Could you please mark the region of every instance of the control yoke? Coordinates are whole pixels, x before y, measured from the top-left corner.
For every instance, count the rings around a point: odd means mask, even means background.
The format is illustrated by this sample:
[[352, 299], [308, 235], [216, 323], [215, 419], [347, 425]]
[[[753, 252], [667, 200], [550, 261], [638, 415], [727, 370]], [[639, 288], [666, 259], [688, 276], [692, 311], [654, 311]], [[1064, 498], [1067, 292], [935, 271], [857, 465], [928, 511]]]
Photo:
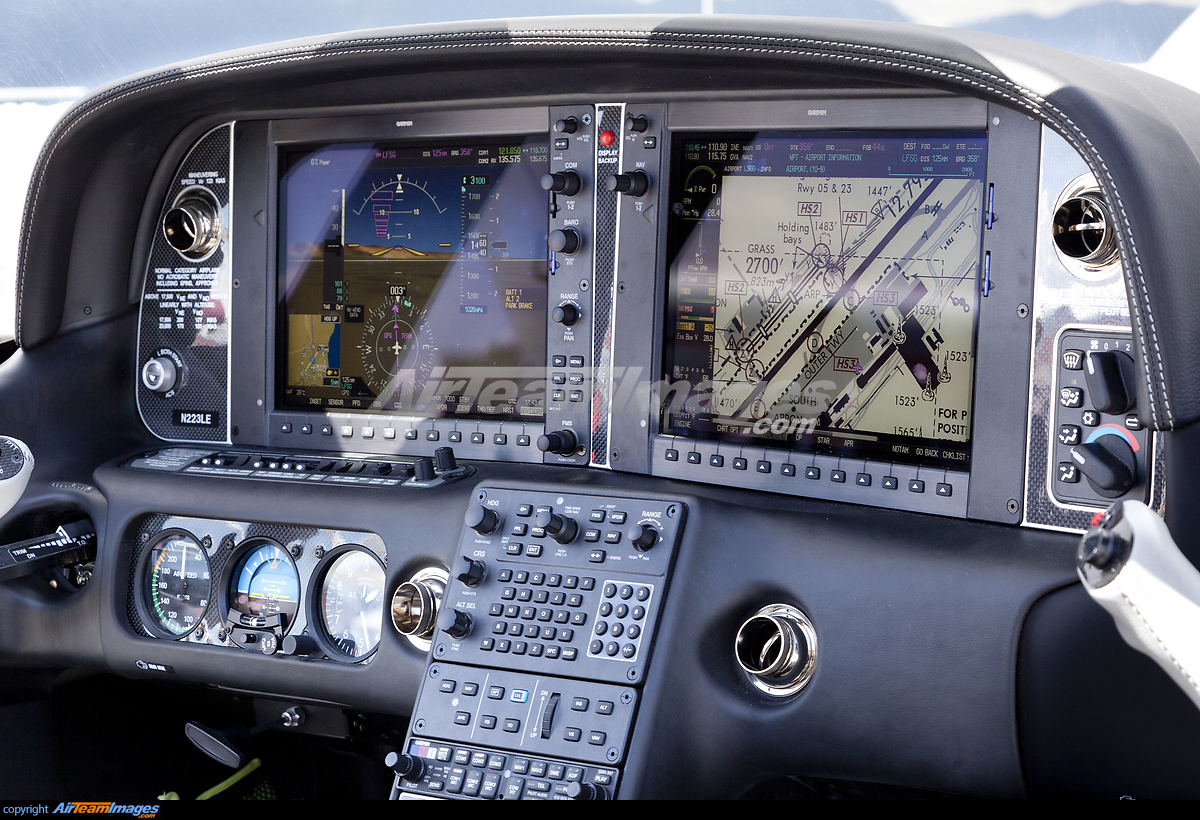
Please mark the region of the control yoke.
[[1077, 553], [1077, 569], [1091, 597], [1112, 615], [1120, 634], [1129, 645], [1156, 661], [1200, 709], [1200, 590], [1200, 573], [1179, 550], [1163, 520], [1144, 504], [1136, 501], [1118, 501], [1093, 523], [1081, 541]]

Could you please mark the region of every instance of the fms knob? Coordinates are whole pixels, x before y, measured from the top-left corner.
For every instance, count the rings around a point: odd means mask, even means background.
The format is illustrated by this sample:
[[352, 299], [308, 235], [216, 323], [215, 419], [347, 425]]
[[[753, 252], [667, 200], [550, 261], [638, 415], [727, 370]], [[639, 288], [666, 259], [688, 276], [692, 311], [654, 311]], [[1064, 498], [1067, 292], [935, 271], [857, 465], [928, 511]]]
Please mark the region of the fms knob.
[[548, 247], [553, 251], [557, 253], [573, 254], [580, 248], [580, 238], [578, 232], [570, 228], [551, 231], [548, 237]]
[[582, 182], [577, 172], [569, 170], [561, 172], [547, 173], [541, 179], [541, 185], [543, 189], [569, 197], [576, 195], [581, 190]]
[[658, 531], [652, 526], [648, 524], [635, 524], [627, 530], [626, 536], [632, 544], [640, 551], [648, 551], [657, 544], [659, 536]]
[[577, 536], [578, 526], [575, 520], [569, 517], [558, 515], [549, 510], [542, 510], [537, 514], [533, 526], [543, 528], [546, 534], [550, 536], [557, 542], [564, 545], [569, 544]]
[[554, 308], [551, 313], [552, 320], [565, 326], [569, 327], [573, 325], [578, 321], [580, 314], [578, 307], [571, 303], [565, 303]]
[[499, 524], [499, 516], [492, 510], [480, 505], [472, 505], [464, 515], [464, 524], [481, 535], [488, 535], [495, 531]]
[[141, 376], [144, 386], [153, 392], [166, 393], [172, 390], [175, 386], [178, 374], [175, 364], [168, 356], [159, 356], [146, 362], [142, 369]]
[[649, 178], [644, 172], [635, 170], [627, 174], [614, 174], [606, 179], [606, 188], [610, 191], [614, 191], [635, 197], [642, 197], [649, 189]]
[[541, 451], [562, 455], [568, 455], [574, 453], [578, 444], [575, 434], [569, 430], [560, 430], [538, 437], [537, 446]]

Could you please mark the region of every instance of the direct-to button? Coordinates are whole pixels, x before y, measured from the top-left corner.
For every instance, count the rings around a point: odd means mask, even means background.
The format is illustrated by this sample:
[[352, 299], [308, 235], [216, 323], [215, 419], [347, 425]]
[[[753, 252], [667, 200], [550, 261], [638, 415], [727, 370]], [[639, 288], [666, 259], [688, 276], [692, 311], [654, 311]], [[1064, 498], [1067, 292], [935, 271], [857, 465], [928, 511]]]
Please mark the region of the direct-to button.
[[1058, 442], [1063, 445], [1072, 446], [1079, 444], [1081, 437], [1081, 427], [1074, 425], [1064, 424], [1060, 426], [1058, 434]]
[[564, 355], [554, 355], [552, 358], [552, 366], [556, 368], [561, 368], [566, 367], [567, 363], [567, 357]]
[[1084, 398], [1084, 392], [1082, 388], [1074, 387], [1064, 387], [1060, 389], [1060, 405], [1066, 408], [1078, 408], [1082, 406]]

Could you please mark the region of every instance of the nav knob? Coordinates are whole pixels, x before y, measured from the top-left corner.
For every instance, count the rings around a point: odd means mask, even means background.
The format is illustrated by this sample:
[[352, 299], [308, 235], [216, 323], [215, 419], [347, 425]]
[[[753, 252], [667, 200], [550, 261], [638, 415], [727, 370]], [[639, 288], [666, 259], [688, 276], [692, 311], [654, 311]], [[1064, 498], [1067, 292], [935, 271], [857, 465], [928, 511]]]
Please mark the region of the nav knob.
[[177, 368], [169, 356], [159, 356], [146, 362], [141, 371], [141, 378], [145, 387], [154, 392], [165, 393], [170, 391], [175, 386], [177, 379]]
[[540, 436], [537, 441], [537, 447], [543, 452], [549, 452], [561, 455], [569, 455], [575, 452], [577, 445], [576, 435], [571, 430], [560, 430]]
[[649, 178], [644, 172], [636, 170], [626, 174], [614, 174], [606, 179], [606, 187], [608, 191], [614, 191], [635, 197], [642, 197], [649, 189]]
[[629, 130], [635, 132], [645, 132], [648, 128], [649, 123], [647, 117], [643, 115], [632, 115], [627, 118], [627, 125]]
[[574, 540], [578, 531], [578, 526], [575, 520], [569, 517], [558, 515], [549, 510], [541, 510], [534, 519], [534, 526], [541, 528], [558, 543], [565, 545]]
[[1134, 451], [1122, 434], [1101, 435], [1093, 441], [1071, 448], [1071, 457], [1094, 490], [1103, 497], [1118, 498], [1131, 488], [1137, 476], [1137, 463]]
[[407, 754], [400, 754], [393, 751], [386, 755], [384, 763], [400, 777], [413, 782], [420, 782], [425, 772], [425, 762], [418, 757]]
[[1136, 402], [1135, 364], [1132, 358], [1127, 353], [1115, 351], [1089, 351], [1086, 356], [1085, 367], [1085, 376], [1093, 407], [1100, 412], [1111, 414], [1123, 414], [1132, 409]]
[[556, 307], [552, 310], [551, 317], [554, 321], [568, 327], [570, 327], [578, 321], [580, 314], [578, 309], [573, 303], [565, 303]]
[[480, 505], [472, 505], [464, 515], [464, 524], [481, 535], [488, 535], [495, 531], [499, 524], [499, 516], [492, 510]]
[[484, 580], [486, 573], [486, 566], [481, 562], [464, 556], [463, 560], [467, 562], [468, 566], [466, 570], [457, 576], [458, 580], [468, 587], [475, 587], [480, 585]]
[[658, 531], [652, 526], [648, 524], [635, 524], [626, 531], [626, 535], [629, 541], [640, 551], [644, 552], [649, 550], [657, 544], [659, 536]]
[[542, 176], [541, 183], [542, 189], [570, 197], [576, 195], [581, 190], [582, 182], [577, 172], [570, 170], [560, 172], [548, 173]]
[[456, 609], [451, 609], [441, 618], [440, 628], [452, 638], [461, 639], [469, 635], [472, 625], [472, 620], [466, 612]]
[[552, 251], [564, 253], [569, 255], [574, 253], [580, 248], [580, 238], [578, 232], [570, 228], [551, 231], [548, 237], [548, 246]]
[[603, 786], [585, 782], [580, 782], [576, 781], [568, 784], [566, 790], [566, 794], [570, 800], [608, 800], [609, 796], [607, 788]]
[[578, 120], [574, 117], [567, 117], [556, 121], [555, 126], [555, 130], [561, 133], [572, 134], [576, 132], [578, 128]]

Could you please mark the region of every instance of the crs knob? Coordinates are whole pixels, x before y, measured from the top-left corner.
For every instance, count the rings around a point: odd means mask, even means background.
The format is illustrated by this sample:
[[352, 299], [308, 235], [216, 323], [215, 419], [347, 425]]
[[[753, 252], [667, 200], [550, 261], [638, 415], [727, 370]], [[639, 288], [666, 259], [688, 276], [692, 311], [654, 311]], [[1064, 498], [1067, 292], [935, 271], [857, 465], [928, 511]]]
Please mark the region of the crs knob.
[[448, 634], [451, 638], [458, 639], [464, 638], [470, 633], [472, 625], [471, 617], [466, 612], [456, 609], [450, 609], [440, 619], [439, 625], [442, 631]]
[[468, 587], [475, 587], [480, 585], [484, 580], [486, 573], [486, 566], [481, 562], [464, 556], [463, 560], [467, 562], [467, 569], [456, 577], [458, 580]]
[[534, 526], [541, 528], [558, 543], [565, 545], [574, 540], [578, 532], [578, 526], [575, 520], [569, 517], [556, 514], [548, 510], [542, 510], [537, 515], [534, 521]]
[[551, 251], [564, 253], [569, 255], [574, 253], [579, 249], [581, 244], [578, 232], [570, 228], [551, 231], [548, 237], [548, 246]]
[[565, 326], [569, 327], [575, 324], [578, 320], [580, 316], [580, 312], [577, 306], [571, 303], [565, 303], [554, 308], [551, 313], [552, 320]]
[[635, 170], [627, 174], [614, 174], [606, 179], [606, 189], [635, 197], [642, 197], [649, 189], [649, 178], [644, 172]]
[[635, 524], [626, 531], [626, 535], [629, 541], [640, 551], [644, 552], [653, 548], [658, 542], [659, 534], [657, 530], [652, 526], [648, 524]]
[[577, 172], [569, 170], [561, 172], [547, 173], [541, 179], [541, 185], [543, 189], [554, 193], [561, 193], [565, 196], [570, 197], [576, 195], [581, 190], [582, 182]]
[[571, 430], [560, 430], [540, 436], [537, 441], [537, 447], [543, 452], [549, 452], [561, 455], [569, 455], [575, 452], [577, 445], [576, 435]]
[[494, 532], [499, 524], [499, 516], [492, 510], [480, 505], [472, 505], [464, 515], [464, 524], [481, 535], [488, 535]]
[[147, 389], [159, 393], [167, 393], [174, 388], [178, 379], [178, 368], [169, 356], [160, 356], [149, 360], [144, 365], [141, 372], [142, 382]]

